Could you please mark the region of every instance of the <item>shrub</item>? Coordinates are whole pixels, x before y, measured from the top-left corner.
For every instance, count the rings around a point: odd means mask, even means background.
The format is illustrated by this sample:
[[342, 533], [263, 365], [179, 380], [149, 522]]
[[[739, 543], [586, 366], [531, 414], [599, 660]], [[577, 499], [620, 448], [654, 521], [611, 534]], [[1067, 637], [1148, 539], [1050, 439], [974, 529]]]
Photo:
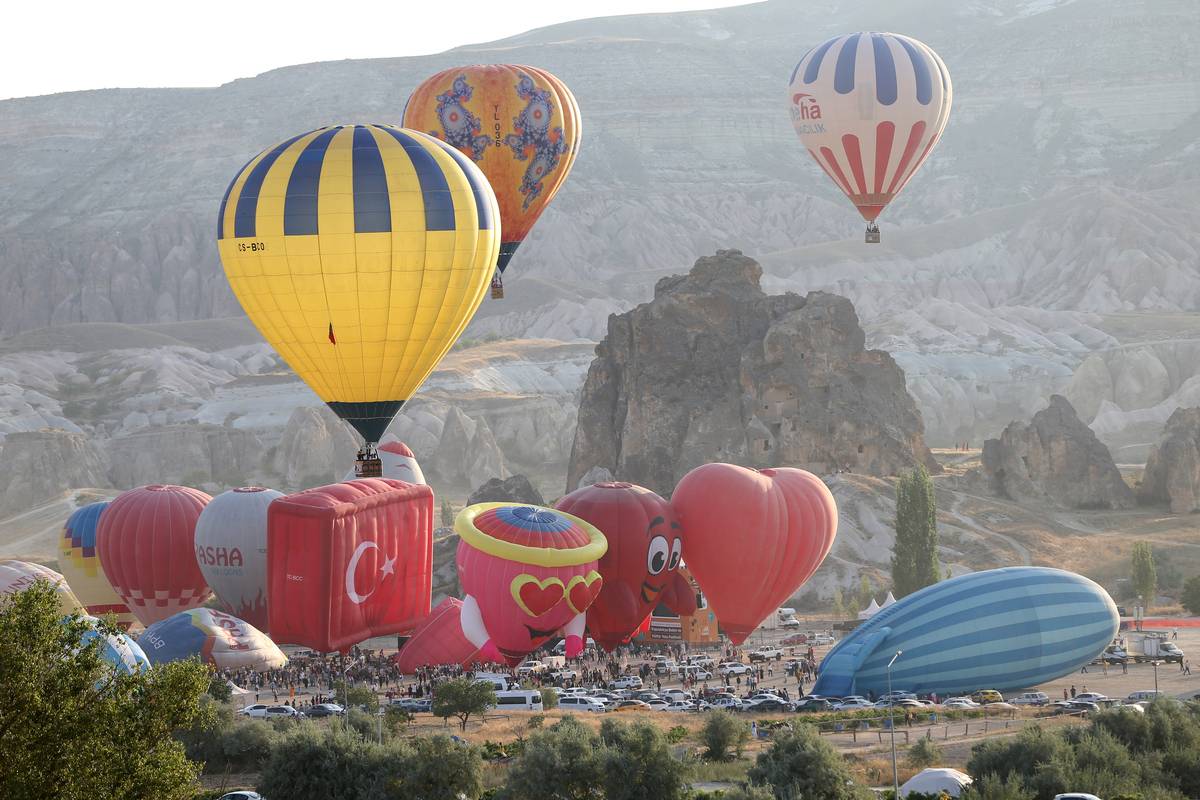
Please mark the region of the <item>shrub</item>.
[[667, 732], [666, 737], [667, 741], [672, 744], [676, 744], [682, 742], [688, 737], [689, 733], [686, 727], [682, 726], [674, 726]]
[[535, 714], [530, 716], [527, 722], [527, 727], [531, 730], [536, 730], [542, 727], [546, 718], [544, 714]]
[[642, 722], [629, 725], [607, 718], [601, 723], [600, 738], [603, 746], [598, 753], [602, 777], [603, 797], [607, 800], [637, 800], [652, 797], [656, 800], [682, 800], [686, 795], [685, 766], [672, 757], [665, 737], [655, 725]]
[[551, 710], [558, 707], [558, 694], [550, 689], [541, 689], [540, 693], [544, 710]]
[[700, 733], [700, 739], [706, 748], [705, 757], [712, 760], [726, 760], [734, 755], [740, 756], [749, 736], [748, 726], [725, 711], [709, 711]]
[[943, 756], [940, 746], [927, 736], [920, 739], [910, 748], [907, 758], [907, 762], [910, 766], [920, 769], [933, 766], [941, 761]]
[[866, 792], [853, 784], [848, 766], [841, 755], [809, 726], [799, 726], [798, 730], [780, 735], [765, 752], [759, 754], [748, 774], [752, 784], [772, 787], [775, 797], [782, 800], [801, 797], [805, 800], [854, 800], [867, 796]]
[[232, 691], [227, 681], [214, 675], [210, 681], [207, 690], [207, 694], [217, 701], [224, 703], [228, 703], [232, 696]]

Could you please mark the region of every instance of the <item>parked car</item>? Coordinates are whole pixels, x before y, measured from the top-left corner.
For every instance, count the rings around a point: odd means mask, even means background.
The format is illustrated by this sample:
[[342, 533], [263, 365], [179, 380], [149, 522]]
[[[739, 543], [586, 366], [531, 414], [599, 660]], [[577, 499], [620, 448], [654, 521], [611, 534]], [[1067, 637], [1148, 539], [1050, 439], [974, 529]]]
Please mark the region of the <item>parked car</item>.
[[953, 698], [943, 702], [941, 706], [945, 709], [951, 709], [962, 710], [978, 708], [980, 704], [976, 703], [968, 698]]
[[810, 643], [817, 646], [832, 645], [836, 643], [836, 638], [830, 634], [820, 633], [810, 637]]
[[646, 701], [647, 705], [653, 710], [658, 711], [666, 710], [670, 705], [667, 701], [659, 699]]
[[982, 689], [971, 694], [970, 699], [979, 704], [1000, 702], [1004, 702], [1004, 698], [1001, 693], [993, 689]]
[[743, 675], [750, 672], [750, 667], [742, 662], [723, 662], [718, 668], [718, 673], [722, 675]]
[[1077, 694], [1072, 700], [1099, 704], [1109, 699], [1102, 693], [1093, 692], [1085, 692]]
[[1127, 702], [1135, 702], [1152, 701], [1163, 694], [1162, 692], [1155, 690], [1140, 690], [1129, 694], [1127, 697]]
[[671, 712], [689, 712], [697, 710], [695, 704], [689, 700], [678, 700], [670, 703], [665, 710]]
[[603, 713], [607, 710], [606, 706], [603, 702], [587, 696], [577, 695], [579, 696], [565, 696], [559, 699], [558, 704], [559, 708], [565, 711], [573, 711]]
[[337, 704], [326, 703], [312, 706], [304, 713], [311, 718], [319, 718], [331, 716], [339, 716], [345, 713], [344, 708]]
[[749, 658], [752, 663], [765, 661], [773, 659], [780, 659], [783, 654], [782, 650], [774, 647], [763, 647], [749, 653]]
[[1015, 705], [1025, 705], [1042, 706], [1047, 705], [1050, 701], [1046, 693], [1038, 691], [1039, 692], [1027, 692], [1011, 699], [1009, 702]]
[[264, 716], [268, 718], [289, 717], [295, 718], [301, 716], [300, 712], [294, 707], [286, 705], [267, 706]]
[[698, 681], [712, 680], [713, 674], [708, 670], [695, 665], [684, 665], [679, 667], [679, 675], [680, 679], [687, 678]]
[[923, 709], [926, 707], [921, 702], [913, 698], [900, 698], [896, 699], [881, 699], [874, 704], [876, 708], [886, 708], [890, 707], [901, 708], [906, 708]]
[[720, 696], [709, 700], [711, 707], [729, 710], [740, 710], [744, 702], [735, 697], [725, 696]]
[[526, 660], [519, 665], [516, 671], [519, 676], [523, 676], [539, 674], [547, 669], [547, 665], [538, 660]]
[[611, 689], [641, 689], [643, 686], [643, 682], [640, 676], [622, 676], [612, 681], [609, 685]]
[[663, 699], [674, 702], [693, 699], [691, 693], [685, 690], [678, 688], [672, 688], [663, 691], [660, 695]]
[[784, 620], [781, 624], [781, 626], [786, 629], [799, 629], [801, 626], [801, 622], [793, 618]]
[[617, 712], [642, 711], [648, 711], [653, 709], [645, 702], [633, 699], [626, 699], [617, 702], [613, 710]]
[[241, 790], [227, 793], [221, 796], [218, 800], [265, 800], [262, 795], [254, 791], [246, 790]]
[[855, 710], [873, 708], [873, 704], [869, 701], [863, 698], [845, 698], [834, 706], [835, 710], [843, 711], [850, 710]]
[[261, 718], [266, 716], [267, 705], [259, 703], [242, 708], [238, 712], [239, 714], [253, 718]]
[[793, 704], [793, 710], [800, 712], [819, 712], [834, 710], [834, 705], [829, 699], [820, 697], [805, 697]]
[[1086, 701], [1081, 701], [1077, 699], [1068, 701], [1058, 701], [1052, 705], [1054, 708], [1053, 715], [1072, 714], [1088, 714], [1098, 712], [1102, 709], [1098, 704]]
[[739, 710], [753, 712], [757, 713], [762, 712], [789, 712], [793, 710], [791, 704], [779, 698], [771, 698], [748, 702]]
[[806, 644], [808, 641], [808, 636], [802, 633], [800, 634], [794, 634], [786, 637], [780, 642], [784, 646], [794, 646]]

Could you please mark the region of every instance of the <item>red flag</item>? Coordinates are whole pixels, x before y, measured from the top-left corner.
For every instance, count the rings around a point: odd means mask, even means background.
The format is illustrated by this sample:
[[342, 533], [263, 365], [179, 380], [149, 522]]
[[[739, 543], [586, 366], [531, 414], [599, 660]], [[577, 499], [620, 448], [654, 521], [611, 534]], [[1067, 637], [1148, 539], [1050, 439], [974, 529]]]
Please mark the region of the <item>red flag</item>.
[[332, 323], [330, 321], [328, 332], [328, 338], [331, 343], [336, 345], [336, 340], [333, 329]]

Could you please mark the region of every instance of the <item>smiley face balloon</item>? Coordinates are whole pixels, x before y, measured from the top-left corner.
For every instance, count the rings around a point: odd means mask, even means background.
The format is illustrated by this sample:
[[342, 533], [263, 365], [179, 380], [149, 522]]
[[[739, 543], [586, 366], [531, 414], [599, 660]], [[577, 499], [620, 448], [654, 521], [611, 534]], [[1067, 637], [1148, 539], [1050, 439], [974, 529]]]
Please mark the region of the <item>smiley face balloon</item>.
[[608, 546], [604, 535], [590, 523], [558, 510], [506, 503], [483, 503], [467, 507], [456, 517], [455, 528], [460, 537], [456, 558], [460, 581], [466, 594], [460, 614], [463, 635], [480, 649], [480, 658], [515, 665], [562, 629], [566, 638], [565, 653], [571, 659], [582, 653], [587, 611], [604, 584], [597, 567]]
[[626, 482], [604, 482], [581, 488], [559, 500], [555, 507], [590, 522], [603, 532], [609, 543], [608, 552], [599, 560], [599, 570], [604, 582], [599, 595], [587, 612], [587, 629], [598, 645], [610, 652], [632, 636], [660, 602], [682, 617], [696, 611], [696, 599], [690, 584], [678, 570], [683, 558], [684, 533], [669, 503], [649, 489]]

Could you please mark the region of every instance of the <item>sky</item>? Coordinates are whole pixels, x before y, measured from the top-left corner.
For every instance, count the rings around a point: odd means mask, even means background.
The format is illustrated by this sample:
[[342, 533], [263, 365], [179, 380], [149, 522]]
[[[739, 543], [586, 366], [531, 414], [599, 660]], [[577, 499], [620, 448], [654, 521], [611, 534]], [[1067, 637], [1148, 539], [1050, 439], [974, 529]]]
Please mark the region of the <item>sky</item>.
[[555, 23], [597, 16], [702, 9], [743, 4], [737, 0], [455, 0], [360, 0], [329, 4], [264, 0], [211, 0], [200, 2], [128, 0], [48, 2], [44, 0], [17, 0], [4, 9], [5, 41], [0, 50], [0, 99], [102, 88], [213, 86], [285, 66], [331, 60], [422, 55], [509, 36]]

